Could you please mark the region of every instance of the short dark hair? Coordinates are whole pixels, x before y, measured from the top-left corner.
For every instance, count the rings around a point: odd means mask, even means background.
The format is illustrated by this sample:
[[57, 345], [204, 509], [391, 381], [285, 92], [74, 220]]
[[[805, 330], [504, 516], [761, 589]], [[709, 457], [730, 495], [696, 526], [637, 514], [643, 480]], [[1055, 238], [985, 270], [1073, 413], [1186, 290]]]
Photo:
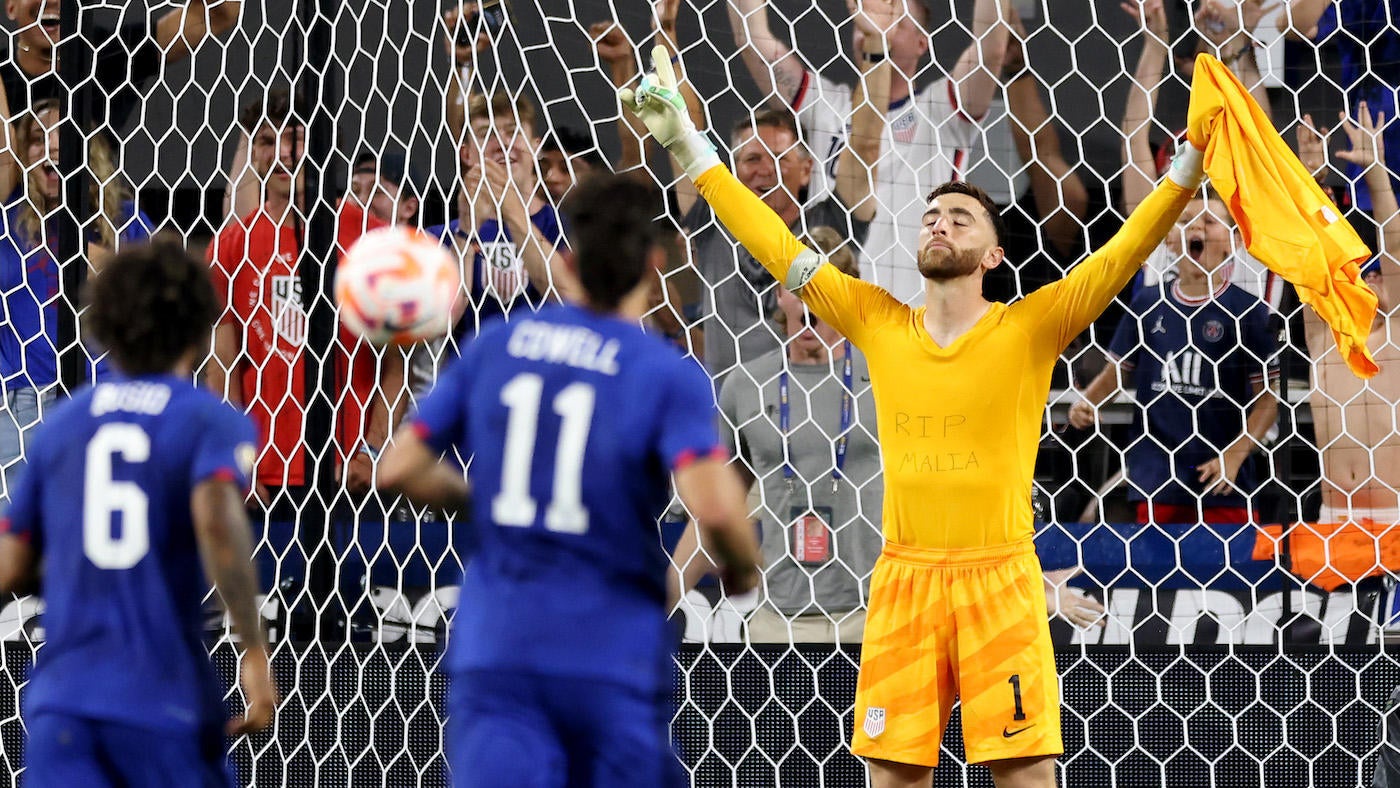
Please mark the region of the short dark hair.
[[592, 139], [585, 133], [566, 126], [558, 126], [551, 130], [541, 141], [541, 152], [559, 152], [569, 159], [576, 158], [596, 169], [610, 169]]
[[[760, 109], [742, 116], [736, 121], [731, 130], [731, 143], [738, 139], [740, 135], [751, 129], [762, 128], [774, 128], [788, 131], [801, 144], [802, 137], [794, 115], [790, 111], [781, 109]], [[799, 144], [798, 149], [806, 153], [805, 147]]]
[[263, 94], [254, 98], [243, 106], [239, 116], [239, 124], [246, 134], [255, 134], [264, 122], [280, 127], [289, 122], [293, 125], [304, 125], [309, 116], [301, 93], [292, 94], [287, 88], [274, 87], [269, 89]]
[[571, 247], [576, 257], [581, 283], [592, 305], [603, 310], [615, 309], [623, 297], [639, 284], [647, 272], [647, 258], [663, 237], [663, 229], [657, 220], [663, 213], [660, 196], [654, 188], [626, 176], [603, 172], [588, 176], [571, 190], [563, 205]]
[[117, 368], [130, 375], [154, 374], [171, 371], [184, 353], [205, 346], [220, 309], [206, 264], [191, 255], [177, 238], [164, 234], [147, 243], [129, 246], [110, 258], [88, 282], [85, 291], [86, 310], [83, 322], [89, 332], [110, 355]]
[[973, 184], [963, 181], [949, 181], [933, 189], [926, 198], [926, 204], [930, 202], [937, 197], [947, 194], [957, 194], [971, 197], [979, 202], [984, 209], [993, 227], [998, 247], [1004, 248], [1008, 231], [999, 207], [984, 190]]
[[419, 197], [423, 191], [419, 185], [424, 179], [419, 171], [404, 153], [397, 151], [389, 151], [378, 153], [370, 149], [361, 149], [356, 155], [352, 163], [351, 176], [359, 174], [372, 174], [397, 186], [401, 191], [410, 196]]

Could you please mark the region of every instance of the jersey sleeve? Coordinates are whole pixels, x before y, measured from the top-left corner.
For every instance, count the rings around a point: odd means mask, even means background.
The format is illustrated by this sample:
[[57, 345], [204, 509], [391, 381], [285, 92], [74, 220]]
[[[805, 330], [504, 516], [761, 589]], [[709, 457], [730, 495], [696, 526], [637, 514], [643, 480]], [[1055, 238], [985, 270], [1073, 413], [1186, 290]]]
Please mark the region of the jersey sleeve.
[[1108, 356], [1112, 359], [1118, 361], [1124, 369], [1132, 369], [1136, 361], [1136, 354], [1141, 344], [1141, 325], [1142, 317], [1131, 309], [1122, 316], [1114, 332], [1108, 348]]
[[1103, 311], [1139, 270], [1150, 254], [1163, 240], [1195, 192], [1165, 178], [1127, 219], [1113, 238], [1078, 265], [1064, 278], [1039, 289], [1014, 306], [1018, 316], [1028, 320], [1027, 333], [1046, 355], [1056, 356]]
[[716, 427], [716, 413], [712, 385], [709, 378], [698, 364], [688, 359], [677, 359], [672, 366], [663, 395], [665, 399], [658, 413], [661, 422], [656, 451], [669, 469], [678, 470], [696, 459], [727, 456]]
[[249, 418], [226, 403], [211, 403], [209, 413], [202, 426], [190, 471], [190, 487], [212, 479], [231, 481], [241, 490], [249, 489], [258, 452], [256, 428]]
[[445, 453], [455, 446], [462, 448], [465, 457], [468, 440], [468, 426], [464, 404], [467, 400], [469, 383], [479, 340], [468, 344], [461, 357], [451, 362], [439, 375], [437, 381], [410, 418], [410, 424], [416, 435], [437, 453]]
[[696, 186], [721, 223], [777, 281], [799, 296], [817, 316], [834, 326], [858, 347], [887, 319], [902, 306], [892, 295], [877, 286], [845, 275], [799, 241], [778, 215], [721, 164], [703, 173], [696, 181]]

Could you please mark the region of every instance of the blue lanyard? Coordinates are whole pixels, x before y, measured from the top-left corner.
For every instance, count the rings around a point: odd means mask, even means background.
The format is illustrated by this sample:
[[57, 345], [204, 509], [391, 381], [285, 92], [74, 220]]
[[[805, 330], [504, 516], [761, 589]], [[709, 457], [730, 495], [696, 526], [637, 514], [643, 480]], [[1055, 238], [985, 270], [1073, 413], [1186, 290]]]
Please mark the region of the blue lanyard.
[[[835, 445], [835, 464], [832, 475], [832, 489], [835, 494], [841, 478], [848, 447], [849, 437], [853, 419], [853, 364], [851, 343], [847, 340], [843, 343], [844, 357], [842, 372], [842, 394], [839, 433]], [[784, 457], [783, 474], [790, 487], [796, 474], [791, 462], [792, 450], [790, 443], [790, 393], [789, 378], [785, 360], [784, 367], [779, 376], [779, 423], [784, 442]]]

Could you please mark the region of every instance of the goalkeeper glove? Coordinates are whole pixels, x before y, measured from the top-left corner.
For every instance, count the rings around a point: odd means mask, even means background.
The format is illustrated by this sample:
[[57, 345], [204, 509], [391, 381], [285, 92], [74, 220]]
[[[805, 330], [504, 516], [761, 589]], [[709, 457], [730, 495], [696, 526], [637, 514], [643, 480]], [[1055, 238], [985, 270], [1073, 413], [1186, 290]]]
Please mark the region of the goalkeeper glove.
[[1187, 139], [1182, 139], [1175, 154], [1166, 176], [1179, 186], [1189, 190], [1194, 190], [1199, 188], [1204, 178], [1204, 151], [1197, 148]]
[[626, 88], [618, 90], [618, 98], [627, 109], [639, 118], [659, 143], [669, 151], [692, 181], [720, 162], [714, 146], [696, 129], [687, 112], [684, 100], [678, 91], [675, 74], [665, 48], [659, 45], [652, 51], [655, 72], [644, 75], [636, 91]]

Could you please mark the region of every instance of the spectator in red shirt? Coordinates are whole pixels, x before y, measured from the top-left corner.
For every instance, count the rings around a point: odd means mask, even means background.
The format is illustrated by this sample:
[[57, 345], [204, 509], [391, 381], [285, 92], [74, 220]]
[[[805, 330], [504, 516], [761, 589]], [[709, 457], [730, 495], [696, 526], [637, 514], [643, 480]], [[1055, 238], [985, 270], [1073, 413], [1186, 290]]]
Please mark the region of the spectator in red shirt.
[[[341, 477], [350, 493], [364, 493], [371, 489], [374, 460], [409, 404], [404, 380], [405, 356], [399, 349], [377, 350], [340, 327], [339, 340], [346, 353], [337, 357], [337, 379], [347, 383], [336, 389], [342, 396], [337, 402], [336, 436], [341, 452], [337, 459], [344, 472]], [[338, 208], [338, 253], [343, 255], [364, 232], [392, 225], [416, 226], [420, 201], [416, 179], [402, 154], [362, 151], [356, 158], [350, 176], [349, 193]]]
[[257, 465], [256, 478], [259, 495], [269, 501], [269, 488], [302, 487], [308, 482], [304, 444], [304, 384], [303, 361], [307, 322], [297, 264], [299, 244], [296, 216], [301, 210], [305, 129], [288, 90], [275, 89], [244, 107], [239, 123], [250, 137], [249, 162], [261, 182], [262, 202], [255, 210], [224, 225], [209, 249], [211, 276], [226, 305], [215, 333], [213, 363], [209, 364], [208, 382], [213, 390], [247, 411], [261, 430], [264, 448]]

